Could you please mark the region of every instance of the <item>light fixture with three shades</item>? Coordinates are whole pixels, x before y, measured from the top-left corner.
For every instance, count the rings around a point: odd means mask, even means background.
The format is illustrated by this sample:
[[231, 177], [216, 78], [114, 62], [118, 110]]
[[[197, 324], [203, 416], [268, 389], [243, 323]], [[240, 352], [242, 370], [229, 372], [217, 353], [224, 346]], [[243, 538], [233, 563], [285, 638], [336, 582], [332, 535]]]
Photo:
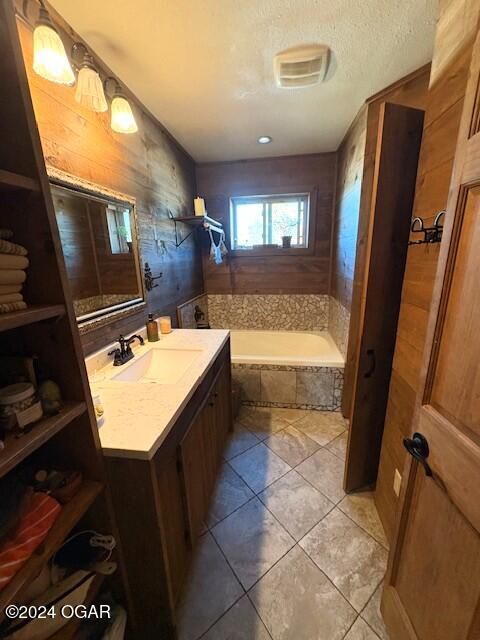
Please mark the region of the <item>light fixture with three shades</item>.
[[[83, 43], [77, 42], [72, 46], [72, 59], [78, 72], [75, 99], [79, 104], [99, 113], [109, 110], [105, 92], [108, 82], [113, 79], [115, 85], [111, 105], [111, 129], [119, 133], [135, 133], [138, 129], [130, 103], [123, 93], [117, 79], [107, 77], [104, 84], [96, 67], [93, 58]], [[52, 21], [43, 1], [40, 0], [40, 9], [38, 19], [35, 25], [33, 35], [33, 47], [34, 51], [33, 68], [38, 75], [52, 82], [69, 86], [73, 86], [75, 82], [75, 74], [58, 31]]]

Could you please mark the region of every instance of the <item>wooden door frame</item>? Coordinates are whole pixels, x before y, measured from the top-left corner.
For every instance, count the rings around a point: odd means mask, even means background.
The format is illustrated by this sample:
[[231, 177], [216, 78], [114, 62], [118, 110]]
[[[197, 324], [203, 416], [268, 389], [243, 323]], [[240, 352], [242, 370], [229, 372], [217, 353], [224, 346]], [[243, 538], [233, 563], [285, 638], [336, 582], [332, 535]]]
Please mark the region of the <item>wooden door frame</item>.
[[[358, 347], [352, 396], [352, 411], [344, 479], [344, 487], [347, 492], [358, 489], [374, 482], [377, 475], [388, 395], [408, 244], [423, 126], [424, 111], [406, 106], [385, 102], [380, 105], [372, 194], [363, 281], [364, 287], [362, 297]], [[366, 356], [373, 346], [376, 350], [371, 357], [378, 360], [377, 372], [369, 383], [363, 380], [369, 376], [367, 369]], [[376, 296], [384, 315], [380, 323], [372, 309], [372, 296]], [[380, 388], [377, 401], [372, 405], [372, 397], [365, 397], [365, 390], [376, 385]], [[382, 208], [390, 212], [383, 223], [380, 215]], [[389, 279], [377, 273], [382, 264]], [[377, 348], [380, 337], [382, 349]]]

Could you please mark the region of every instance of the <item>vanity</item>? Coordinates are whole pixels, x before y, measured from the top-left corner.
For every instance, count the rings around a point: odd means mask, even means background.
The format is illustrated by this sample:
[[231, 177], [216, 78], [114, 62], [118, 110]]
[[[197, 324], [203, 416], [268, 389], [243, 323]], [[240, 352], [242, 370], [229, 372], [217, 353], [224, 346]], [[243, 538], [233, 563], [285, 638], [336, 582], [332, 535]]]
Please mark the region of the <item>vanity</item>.
[[[176, 330], [152, 343], [146, 342], [146, 331], [143, 327], [87, 358], [86, 363], [94, 404], [103, 406], [104, 411], [99, 423], [99, 433], [117, 527], [115, 536], [119, 544], [132, 638], [176, 638], [175, 611], [196, 541], [202, 531], [227, 435], [232, 425], [229, 331]], [[147, 295], [161, 276], [158, 263], [153, 276], [146, 263], [141, 267], [135, 198], [70, 175], [53, 167], [48, 167], [54, 207], [76, 319], [81, 336], [101, 330], [113, 335], [110, 326], [132, 326], [131, 318], [142, 315], [146, 320], [149, 310]]]
[[99, 431], [118, 528], [118, 538], [124, 554], [127, 576], [129, 606], [134, 638], [175, 638], [175, 610], [196, 541], [202, 531], [226, 438], [232, 427], [229, 332], [221, 330], [202, 331], [183, 329], [161, 337], [159, 342], [131, 345], [135, 357], [124, 365], [115, 367], [107, 349], [86, 360], [93, 394], [100, 394], [105, 413]]

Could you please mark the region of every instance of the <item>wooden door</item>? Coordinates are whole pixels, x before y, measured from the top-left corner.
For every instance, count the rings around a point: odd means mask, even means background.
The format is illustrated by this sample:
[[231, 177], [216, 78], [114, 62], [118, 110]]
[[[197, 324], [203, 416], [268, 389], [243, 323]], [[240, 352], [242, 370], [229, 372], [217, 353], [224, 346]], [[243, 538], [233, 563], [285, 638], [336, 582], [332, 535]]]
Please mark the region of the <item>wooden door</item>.
[[429, 331], [424, 356], [421, 390], [418, 394], [411, 439], [404, 442], [417, 458], [409, 457], [404, 473], [399, 512], [382, 602], [382, 610], [392, 640], [478, 640], [480, 635], [480, 287], [480, 40], [478, 36], [474, 49], [458, 139], [444, 231], [429, 322]]
[[380, 114], [369, 230], [365, 279], [366, 287], [362, 307], [361, 340], [355, 378], [344, 484], [346, 491], [351, 491], [374, 482], [377, 474], [401, 298], [401, 292], [405, 266], [424, 116], [423, 111], [395, 104], [382, 103]]

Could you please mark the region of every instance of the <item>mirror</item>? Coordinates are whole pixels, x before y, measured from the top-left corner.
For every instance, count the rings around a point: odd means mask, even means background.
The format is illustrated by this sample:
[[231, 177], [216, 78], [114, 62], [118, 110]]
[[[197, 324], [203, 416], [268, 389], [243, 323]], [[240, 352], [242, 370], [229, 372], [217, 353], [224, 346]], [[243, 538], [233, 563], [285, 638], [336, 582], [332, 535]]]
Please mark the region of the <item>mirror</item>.
[[51, 190], [62, 247], [76, 315], [80, 327], [97, 326], [102, 318], [111, 321], [113, 315], [123, 314], [145, 303], [138, 258], [137, 235], [135, 220], [134, 201], [91, 185], [87, 187], [85, 183], [73, 185], [57, 180], [51, 180]]

